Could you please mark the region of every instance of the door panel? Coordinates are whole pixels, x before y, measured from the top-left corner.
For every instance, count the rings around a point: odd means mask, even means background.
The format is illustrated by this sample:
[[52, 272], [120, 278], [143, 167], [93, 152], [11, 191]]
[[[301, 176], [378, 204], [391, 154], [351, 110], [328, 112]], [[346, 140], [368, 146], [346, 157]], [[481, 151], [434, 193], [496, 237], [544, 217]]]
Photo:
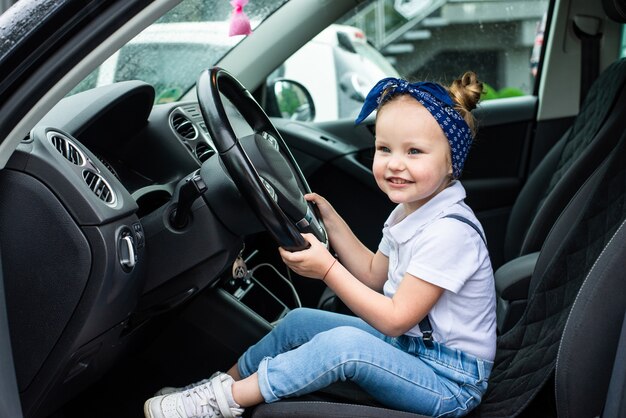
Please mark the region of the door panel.
[[505, 235], [510, 211], [526, 178], [527, 168], [534, 131], [537, 100], [536, 96], [525, 96], [521, 98], [486, 101], [476, 113], [479, 124], [479, 130], [466, 164], [462, 178], [467, 194], [466, 202], [475, 212], [485, 231], [494, 269], [502, 264]]
[[18, 393], [16, 377], [14, 372], [13, 359], [6, 312], [6, 308], [2, 269], [2, 265], [0, 261], [0, 363], [2, 372], [0, 374], [0, 415], [4, 417], [12, 417], [17, 418], [22, 417], [21, 405]]

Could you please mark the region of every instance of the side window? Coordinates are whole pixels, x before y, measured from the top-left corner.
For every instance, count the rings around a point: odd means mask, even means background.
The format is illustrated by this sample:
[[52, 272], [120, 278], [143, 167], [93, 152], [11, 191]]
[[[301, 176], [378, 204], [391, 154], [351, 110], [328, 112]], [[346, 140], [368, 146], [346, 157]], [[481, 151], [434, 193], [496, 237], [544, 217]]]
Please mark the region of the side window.
[[378, 79], [387, 76], [401, 76], [410, 80], [429, 79], [447, 84], [468, 70], [473, 70], [486, 85], [486, 93], [483, 100], [495, 99], [532, 94], [543, 43], [546, 16], [549, 0], [493, 0], [487, 1], [467, 0], [370, 0], [361, 4], [306, 45], [286, 62], [280, 70], [282, 77], [300, 82], [309, 90], [316, 108], [316, 121], [355, 117], [358, 112], [364, 95]]

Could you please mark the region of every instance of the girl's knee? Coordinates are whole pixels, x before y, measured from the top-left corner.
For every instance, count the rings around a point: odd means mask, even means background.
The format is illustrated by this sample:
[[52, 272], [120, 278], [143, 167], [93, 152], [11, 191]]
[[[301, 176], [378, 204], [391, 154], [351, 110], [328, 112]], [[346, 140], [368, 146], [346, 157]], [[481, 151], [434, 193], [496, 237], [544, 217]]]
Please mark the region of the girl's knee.
[[278, 326], [297, 326], [300, 324], [304, 324], [310, 321], [315, 314], [316, 309], [304, 308], [295, 308], [287, 313], [283, 319], [278, 323]]
[[319, 334], [312, 343], [317, 345], [316, 349], [319, 354], [319, 361], [338, 373], [338, 379], [343, 380], [353, 380], [358, 373], [362, 364], [368, 364], [372, 358], [371, 354], [367, 348], [371, 346], [373, 337], [372, 335], [358, 328], [349, 326], [342, 326]]
[[349, 326], [340, 326], [320, 334], [319, 335], [321, 343], [325, 343], [341, 352], [359, 351], [362, 350], [364, 344], [367, 344], [368, 339], [375, 338], [367, 332], [355, 327]]
[[288, 338], [290, 339], [295, 338], [299, 339], [301, 337], [295, 337], [309, 334], [311, 325], [315, 322], [315, 311], [317, 310], [306, 308], [296, 308], [287, 313], [278, 323], [272, 332], [276, 335], [282, 335], [282, 338]]

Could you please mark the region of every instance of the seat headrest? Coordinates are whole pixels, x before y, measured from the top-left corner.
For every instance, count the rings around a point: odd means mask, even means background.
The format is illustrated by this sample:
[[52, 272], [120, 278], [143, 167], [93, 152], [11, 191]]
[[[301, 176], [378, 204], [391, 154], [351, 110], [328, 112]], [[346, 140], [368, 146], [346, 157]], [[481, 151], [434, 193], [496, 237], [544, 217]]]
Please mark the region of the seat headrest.
[[622, 23], [626, 23], [626, 0], [602, 0], [602, 4], [605, 12], [609, 18], [617, 22]]

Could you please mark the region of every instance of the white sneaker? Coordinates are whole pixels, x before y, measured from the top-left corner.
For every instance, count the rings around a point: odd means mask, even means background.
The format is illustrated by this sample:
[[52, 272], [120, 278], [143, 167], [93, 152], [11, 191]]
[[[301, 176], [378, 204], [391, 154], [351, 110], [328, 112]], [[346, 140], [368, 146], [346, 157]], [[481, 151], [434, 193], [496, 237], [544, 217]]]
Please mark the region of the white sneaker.
[[215, 418], [219, 417], [228, 418], [236, 418], [241, 416], [244, 410], [232, 400], [232, 385], [234, 381], [228, 374], [220, 373], [208, 382], [191, 388], [187, 390], [166, 395], [154, 397], [147, 400], [144, 405], [144, 413], [146, 418]]
[[154, 396], [161, 396], [183, 391], [188, 390], [196, 386], [199, 386], [209, 382], [212, 378], [222, 373], [218, 371], [212, 374], [208, 379], [204, 379], [198, 382], [193, 383], [182, 387], [164, 387], [159, 390], [155, 392]]

